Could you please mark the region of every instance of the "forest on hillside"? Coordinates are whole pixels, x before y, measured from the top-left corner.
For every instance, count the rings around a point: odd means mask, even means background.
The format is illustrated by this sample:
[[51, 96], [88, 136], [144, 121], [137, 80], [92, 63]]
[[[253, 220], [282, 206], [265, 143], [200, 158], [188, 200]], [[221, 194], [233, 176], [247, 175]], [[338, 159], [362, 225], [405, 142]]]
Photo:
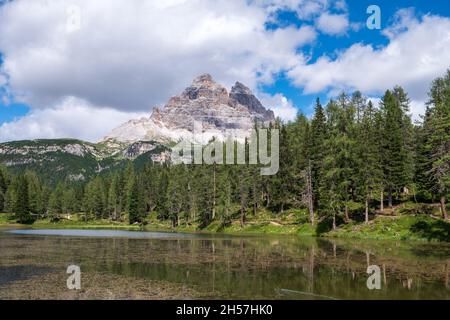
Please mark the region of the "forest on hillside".
[[126, 168], [100, 175], [80, 185], [63, 180], [55, 186], [50, 186], [35, 173], [31, 171], [13, 175], [6, 167], [0, 167], [0, 212], [14, 213], [19, 222], [28, 223], [44, 218], [56, 221], [66, 214], [81, 213], [84, 220], [107, 219], [114, 221], [127, 221], [131, 224], [144, 222], [150, 213], [156, 213], [159, 220], [171, 221], [172, 225], [198, 223], [202, 228], [217, 220], [224, 226], [238, 218], [243, 226], [248, 215], [257, 215], [262, 208], [279, 214], [293, 208], [306, 210], [310, 224], [322, 223], [333, 229], [354, 219], [367, 223], [374, 216], [408, 201], [438, 206], [443, 220], [448, 220], [448, 201], [450, 194], [450, 70], [442, 77], [434, 80], [430, 88], [426, 112], [421, 122], [413, 123], [410, 114], [410, 103], [407, 93], [399, 86], [386, 91], [379, 105], [375, 105], [359, 92], [351, 94], [343, 93], [323, 107], [317, 98], [314, 115], [309, 119], [300, 113], [295, 121], [284, 123], [277, 121], [271, 128], [280, 129], [280, 170], [275, 176], [262, 176], [257, 165], [162, 165], [149, 163], [143, 168], [136, 168], [131, 161]]

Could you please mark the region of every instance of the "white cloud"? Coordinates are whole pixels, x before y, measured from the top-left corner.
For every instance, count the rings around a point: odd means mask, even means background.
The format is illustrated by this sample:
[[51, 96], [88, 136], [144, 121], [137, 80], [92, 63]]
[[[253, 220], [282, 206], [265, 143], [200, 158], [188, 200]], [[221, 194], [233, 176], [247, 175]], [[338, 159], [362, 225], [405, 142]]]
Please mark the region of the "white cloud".
[[4, 75], [0, 74], [0, 87], [7, 84], [7, 79]]
[[269, 13], [275, 13], [279, 11], [291, 11], [296, 13], [299, 19], [304, 20], [310, 20], [320, 15], [321, 13], [331, 9], [338, 12], [347, 12], [348, 8], [345, 0], [269, 0], [271, 1], [263, 0], [254, 0], [253, 2], [257, 4], [266, 8]]
[[98, 108], [91, 106], [88, 102], [72, 97], [64, 99], [61, 103], [53, 107], [46, 109], [37, 109], [33, 110], [27, 115], [21, 118], [11, 122], [5, 123], [0, 126], [0, 142], [27, 139], [50, 138], [76, 138], [94, 142], [99, 140], [110, 130], [115, 127], [132, 118], [138, 118], [145, 115], [141, 113], [132, 113], [120, 111], [109, 108]]
[[380, 104], [382, 100], [380, 99], [382, 98], [376, 97], [369, 97], [367, 98], [368, 102], [371, 101], [374, 107], [378, 107]]
[[[305, 25], [299, 28], [292, 26], [275, 30], [266, 30], [265, 25], [271, 13], [267, 5], [257, 5], [245, 0], [197, 0], [187, 1], [95, 0], [24, 0], [9, 2], [0, 8], [0, 50], [4, 55], [3, 70], [8, 74], [10, 86], [16, 98], [19, 94], [34, 108], [43, 108], [67, 96], [75, 96], [88, 101], [93, 105], [108, 105], [120, 110], [134, 111], [149, 110], [155, 105], [164, 103], [170, 96], [178, 93], [197, 75], [207, 72], [212, 74], [214, 78], [228, 86], [238, 79], [254, 89], [259, 82], [271, 82], [274, 74], [293, 67], [304, 59], [298, 48], [316, 39], [315, 29]], [[66, 24], [72, 20], [66, 11], [74, 5], [80, 8], [80, 29], [69, 33]], [[274, 0], [273, 4], [278, 6], [280, 1]]]
[[279, 93], [272, 95], [267, 94], [263, 93], [259, 93], [258, 97], [263, 105], [273, 111], [276, 117], [278, 117], [285, 121], [291, 121], [295, 119], [299, 110], [293, 105], [292, 101], [288, 100], [285, 96]]
[[347, 4], [345, 0], [339, 0], [335, 3], [334, 7], [339, 10], [346, 11], [348, 10]]
[[422, 120], [421, 116], [425, 115], [426, 107], [426, 103], [425, 101], [415, 100], [411, 100], [410, 103], [410, 111], [412, 115], [412, 120], [421, 122]]
[[[419, 19], [412, 19], [406, 14], [402, 15], [408, 19], [398, 19], [389, 32], [389, 44], [381, 48], [375, 48], [371, 45], [366, 45], [359, 43], [353, 45], [345, 51], [341, 52], [335, 60], [323, 55], [314, 64], [300, 64], [287, 73], [297, 86], [304, 87], [304, 93], [316, 93], [327, 89], [329, 93], [335, 93], [341, 90], [353, 90], [357, 89], [368, 95], [376, 96], [381, 94], [387, 89], [397, 85], [404, 86], [413, 101], [426, 101], [428, 88], [432, 80], [443, 73], [450, 65], [450, 18], [426, 15]], [[423, 111], [423, 106], [414, 108], [414, 112]]]
[[326, 34], [331, 35], [342, 35], [346, 33], [350, 25], [350, 23], [347, 14], [332, 14], [328, 12], [325, 12], [320, 15], [320, 17], [316, 19], [316, 25], [319, 30]]
[[387, 28], [383, 29], [382, 33], [389, 38], [392, 39], [397, 35], [402, 32], [406, 31], [412, 26], [419, 22], [415, 16], [415, 12], [414, 8], [404, 8], [397, 11], [393, 18], [393, 23]]

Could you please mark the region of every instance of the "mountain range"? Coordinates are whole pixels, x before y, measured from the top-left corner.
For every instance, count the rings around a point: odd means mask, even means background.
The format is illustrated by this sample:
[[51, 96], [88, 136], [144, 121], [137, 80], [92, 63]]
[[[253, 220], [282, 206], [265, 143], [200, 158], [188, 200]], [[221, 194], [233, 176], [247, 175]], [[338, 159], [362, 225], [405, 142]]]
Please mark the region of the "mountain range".
[[[154, 107], [150, 117], [130, 120], [112, 131], [96, 144], [74, 139], [29, 140], [0, 143], [0, 163], [15, 171], [34, 170], [49, 181], [58, 181], [62, 179], [73, 181], [82, 181], [96, 174], [122, 166], [129, 160], [139, 164], [149, 162], [162, 163], [170, 160], [170, 146], [183, 139], [198, 143], [205, 144], [213, 138], [223, 140], [229, 137], [241, 141], [248, 137], [254, 125], [267, 125], [274, 121], [274, 113], [264, 107], [248, 87], [237, 81], [229, 92], [224, 86], [214, 81], [210, 74], [203, 74], [198, 77], [179, 95], [170, 98], [163, 108]], [[194, 129], [201, 128], [201, 135], [194, 135]]]

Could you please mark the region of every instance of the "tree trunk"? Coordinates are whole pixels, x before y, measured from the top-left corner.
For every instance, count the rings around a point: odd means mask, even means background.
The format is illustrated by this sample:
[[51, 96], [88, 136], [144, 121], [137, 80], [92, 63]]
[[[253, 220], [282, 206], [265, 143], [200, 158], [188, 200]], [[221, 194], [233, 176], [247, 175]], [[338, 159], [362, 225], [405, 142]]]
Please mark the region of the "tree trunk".
[[392, 191], [393, 190], [389, 189], [388, 196], [388, 204], [389, 208], [393, 209], [391, 208], [393, 208], [392, 197]]
[[242, 205], [241, 208], [241, 213], [240, 222], [241, 228], [243, 228], [245, 223], [245, 211]]
[[443, 195], [440, 199], [440, 202], [441, 210], [444, 220], [448, 220], [448, 215], [446, 207], [446, 200], [444, 196]]
[[336, 217], [334, 213], [333, 215], [333, 222], [332, 227], [334, 231], [336, 228]]
[[315, 221], [314, 220], [314, 203], [313, 194], [312, 181], [312, 177], [311, 162], [309, 162], [308, 170], [307, 175], [307, 196], [309, 213], [309, 217], [311, 225], [314, 225]]
[[348, 210], [348, 206], [346, 202], [345, 207], [345, 218], [347, 224], [350, 220]]
[[365, 203], [365, 222], [366, 224], [369, 223], [369, 195], [367, 195]]
[[380, 196], [380, 212], [383, 213], [384, 211], [384, 191], [382, 188]]

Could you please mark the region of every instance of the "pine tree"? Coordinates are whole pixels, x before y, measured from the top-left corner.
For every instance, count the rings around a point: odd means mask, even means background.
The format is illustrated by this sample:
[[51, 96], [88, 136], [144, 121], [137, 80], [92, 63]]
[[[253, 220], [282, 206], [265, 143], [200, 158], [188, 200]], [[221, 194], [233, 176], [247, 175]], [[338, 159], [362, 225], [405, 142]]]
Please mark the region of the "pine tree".
[[320, 190], [321, 196], [321, 204], [326, 214], [332, 218], [332, 224], [333, 230], [337, 226], [336, 222], [338, 217], [343, 216], [344, 220], [349, 221], [348, 205], [354, 184], [355, 178], [354, 166], [355, 166], [354, 152], [355, 148], [355, 143], [353, 135], [353, 129], [354, 109], [349, 105], [346, 95], [340, 95], [338, 102], [332, 100], [327, 106], [327, 114], [329, 133], [324, 145], [326, 152], [327, 152], [324, 160], [323, 179]]
[[448, 214], [446, 206], [446, 199], [450, 191], [450, 70], [448, 70], [445, 76], [437, 79], [433, 81], [429, 95], [430, 97], [429, 105], [431, 114], [429, 121], [429, 135], [427, 143], [429, 144], [431, 160], [431, 171], [428, 173], [433, 182], [433, 190], [439, 196], [442, 215], [446, 221], [448, 218]]
[[134, 166], [133, 162], [129, 161], [128, 162], [125, 170], [123, 173], [123, 183], [124, 187], [123, 198], [123, 203], [126, 209], [130, 208], [130, 204], [131, 190], [135, 182], [135, 173]]
[[232, 176], [229, 174], [229, 170], [224, 170], [220, 176], [220, 181], [219, 185], [220, 185], [218, 196], [218, 208], [219, 208], [218, 212], [222, 227], [226, 226], [231, 222], [232, 206], [232, 184], [230, 180]]
[[62, 197], [64, 188], [62, 184], [61, 183], [56, 186], [56, 187], [51, 194], [49, 198], [48, 211], [49, 218], [53, 221], [59, 221], [63, 212]]
[[404, 169], [405, 187], [409, 186], [413, 183], [414, 169], [414, 153], [415, 149], [413, 144], [414, 142], [414, 127], [412, 123], [411, 117], [409, 113], [410, 111], [410, 100], [407, 94], [401, 86], [395, 86], [393, 90], [393, 94], [396, 98], [401, 108], [402, 112], [402, 121], [401, 125], [402, 129], [404, 154]]
[[383, 122], [384, 120], [383, 135], [383, 160], [384, 182], [388, 192], [389, 207], [393, 207], [392, 198], [394, 193], [398, 196], [400, 193], [402, 188], [406, 186], [408, 182], [408, 168], [404, 161], [408, 158], [407, 150], [405, 147], [404, 133], [403, 129], [404, 117], [402, 107], [399, 101], [391, 91], [387, 90], [382, 100]]
[[120, 186], [120, 179], [118, 174], [115, 174], [112, 178], [108, 191], [108, 209], [109, 219], [115, 221], [117, 220], [120, 213], [121, 208], [120, 207], [120, 196], [119, 192]]
[[130, 224], [139, 223], [143, 223], [145, 219], [146, 215], [146, 209], [143, 192], [142, 184], [140, 179], [136, 178], [131, 188], [130, 193], [129, 205], [128, 209], [129, 221]]
[[365, 222], [369, 223], [369, 205], [373, 195], [373, 192], [377, 191], [380, 192], [382, 178], [382, 174], [380, 148], [380, 143], [377, 134], [378, 129], [377, 116], [377, 111], [374, 107], [371, 101], [369, 101], [367, 106], [360, 116], [360, 122], [358, 123], [357, 146], [356, 154], [357, 156], [357, 165], [355, 168], [358, 172], [358, 189], [365, 204]]
[[0, 166], [0, 213], [1, 211], [2, 213], [6, 206], [6, 195], [9, 182], [9, 179], [6, 168]]
[[83, 204], [84, 209], [85, 213], [85, 221], [92, 218], [101, 219], [105, 213], [107, 205], [105, 188], [103, 181], [101, 177], [96, 177], [86, 185], [85, 190]]
[[320, 194], [319, 190], [323, 176], [323, 171], [325, 154], [324, 143], [327, 136], [327, 122], [324, 110], [320, 102], [319, 98], [317, 98], [314, 117], [311, 122], [310, 147], [311, 151], [310, 152], [311, 167], [312, 179], [312, 185], [314, 197], [313, 201], [315, 206], [318, 206], [320, 199]]
[[77, 210], [77, 203], [76, 194], [73, 188], [66, 188], [61, 194], [61, 209], [62, 213], [70, 215], [70, 214], [74, 214]]
[[9, 183], [9, 184], [4, 197], [4, 211], [8, 212], [9, 213], [14, 213], [17, 195], [18, 181], [17, 177], [11, 177]]
[[156, 210], [158, 214], [158, 218], [163, 220], [168, 218], [168, 211], [169, 211], [167, 207], [168, 201], [167, 197], [169, 184], [169, 167], [165, 166], [164, 165], [164, 169], [161, 172], [158, 178], [158, 183], [156, 201]]
[[35, 172], [29, 171], [25, 171], [25, 177], [27, 180], [28, 185], [29, 203], [29, 208], [32, 214], [37, 216], [38, 215], [42, 215], [44, 212], [43, 202], [42, 195], [42, 184], [39, 178]]
[[18, 179], [17, 192], [15, 207], [15, 216], [18, 222], [25, 224], [33, 223], [35, 220], [31, 214], [29, 206], [28, 182], [25, 176], [21, 175]]

